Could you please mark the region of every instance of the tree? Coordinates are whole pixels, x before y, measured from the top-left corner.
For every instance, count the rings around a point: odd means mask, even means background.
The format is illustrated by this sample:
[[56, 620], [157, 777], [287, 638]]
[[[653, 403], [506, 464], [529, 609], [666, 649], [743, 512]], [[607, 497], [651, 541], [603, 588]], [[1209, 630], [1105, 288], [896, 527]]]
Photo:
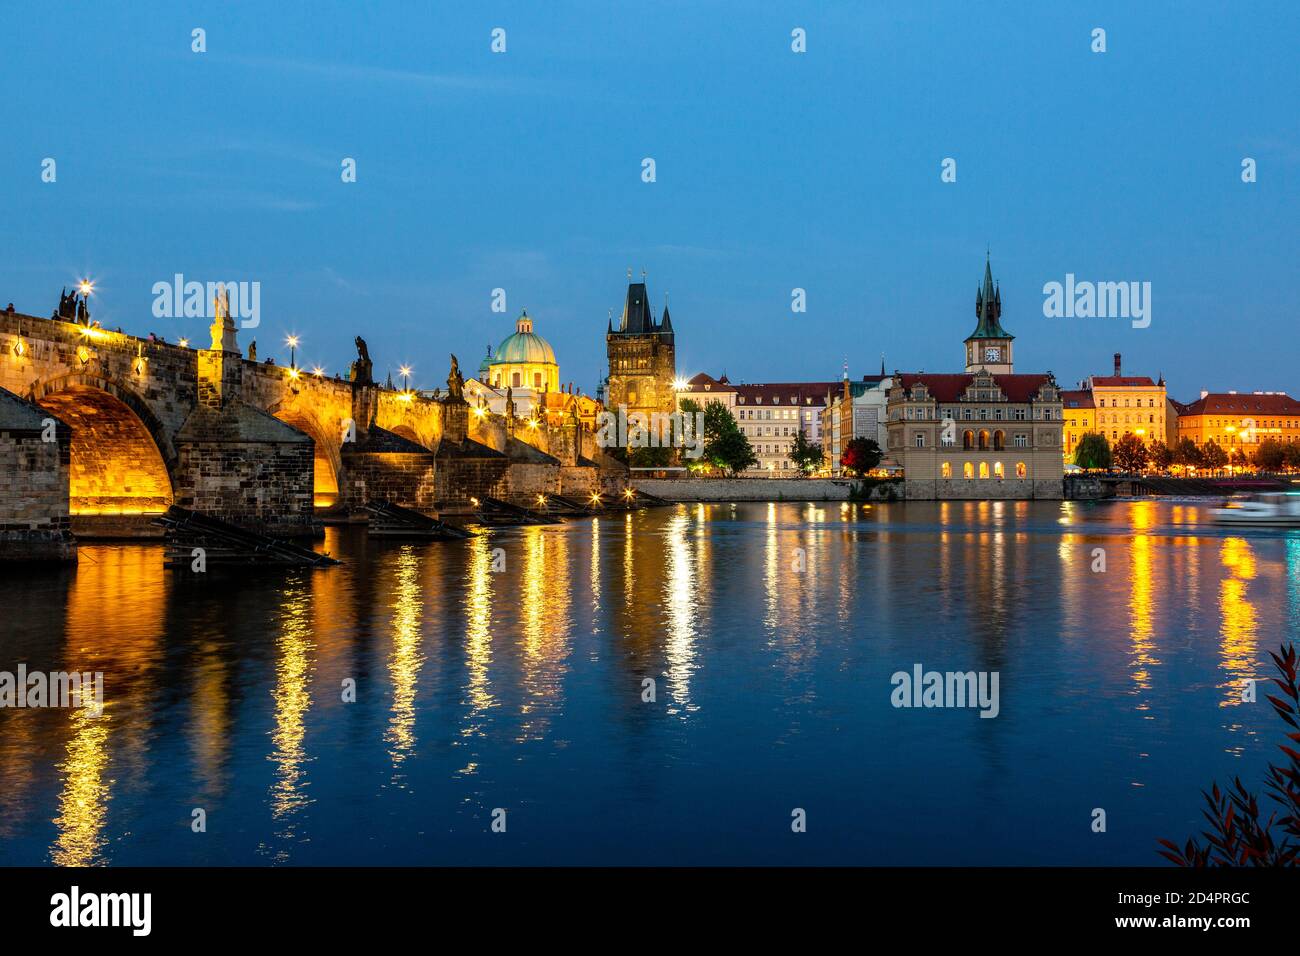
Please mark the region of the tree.
[[629, 462], [632, 467], [641, 468], [660, 468], [672, 465], [675, 458], [675, 449], [668, 446], [648, 446], [631, 449]]
[[1203, 457], [1200, 449], [1191, 438], [1185, 437], [1178, 440], [1173, 450], [1173, 463], [1184, 466], [1197, 467], [1203, 465]]
[[1112, 462], [1112, 456], [1110, 446], [1103, 434], [1090, 431], [1082, 436], [1075, 452], [1075, 463], [1086, 470], [1110, 468]]
[[1238, 446], [1233, 449], [1229, 461], [1231, 465], [1238, 468], [1242, 468], [1249, 465], [1250, 461], [1242, 447]]
[[1254, 454], [1254, 464], [1263, 471], [1272, 472], [1277, 472], [1281, 470], [1285, 460], [1286, 451], [1282, 443], [1270, 438], [1259, 445]]
[[1122, 471], [1129, 473], [1138, 473], [1144, 470], [1149, 459], [1149, 453], [1143, 441], [1137, 436], [1127, 432], [1123, 437], [1118, 440], [1113, 451], [1113, 461]]
[[790, 458], [804, 474], [810, 473], [825, 464], [825, 456], [821, 445], [809, 442], [801, 428], [796, 434], [794, 442], [790, 452]]
[[1300, 443], [1294, 442], [1285, 443], [1284, 450], [1284, 465], [1286, 469], [1291, 470], [1300, 468]]
[[861, 437], [854, 437], [847, 442], [841, 456], [841, 465], [843, 469], [862, 476], [877, 466], [883, 457], [883, 453], [878, 444], [875, 440]]
[[1213, 442], [1208, 442], [1201, 450], [1203, 466], [1217, 472], [1228, 464], [1229, 458], [1227, 452], [1219, 445]]
[[[730, 411], [718, 401], [710, 401], [704, 407], [704, 445], [702, 457], [712, 465], [729, 474], [733, 475], [748, 468], [757, 463], [757, 459], [749, 442]], [[702, 410], [696, 401], [687, 399], [681, 402], [680, 411], [693, 415]]]
[[1166, 472], [1173, 463], [1173, 452], [1165, 442], [1155, 439], [1148, 448], [1150, 464], [1159, 471]]

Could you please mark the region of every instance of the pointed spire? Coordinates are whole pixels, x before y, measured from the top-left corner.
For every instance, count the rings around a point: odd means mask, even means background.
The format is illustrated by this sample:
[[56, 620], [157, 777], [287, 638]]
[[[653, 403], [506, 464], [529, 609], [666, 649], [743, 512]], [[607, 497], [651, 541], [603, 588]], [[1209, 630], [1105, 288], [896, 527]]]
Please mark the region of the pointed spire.
[[885, 366], [885, 356], [882, 350], [881, 357], [881, 369], [880, 374], [882, 378], [886, 377]]
[[669, 313], [668, 296], [665, 292], [665, 303], [662, 315], [662, 320], [660, 324], [660, 331], [667, 334], [671, 334], [673, 330]]

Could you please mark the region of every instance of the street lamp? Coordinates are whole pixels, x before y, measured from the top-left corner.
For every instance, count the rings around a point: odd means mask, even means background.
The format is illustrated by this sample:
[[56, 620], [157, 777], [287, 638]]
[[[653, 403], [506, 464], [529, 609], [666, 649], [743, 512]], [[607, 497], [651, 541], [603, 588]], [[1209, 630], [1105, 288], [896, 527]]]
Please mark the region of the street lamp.
[[412, 370], [409, 366], [404, 365], [399, 368], [399, 372], [403, 378], [403, 391], [409, 391], [409, 376]]
[[86, 278], [80, 280], [78, 288], [80, 293], [85, 301], [86, 321], [88, 327], [90, 324], [90, 315], [88, 303], [88, 299], [94, 290], [94, 285], [93, 281]]
[[289, 335], [286, 339], [286, 344], [288, 344], [291, 349], [291, 369], [296, 368], [296, 348], [299, 343], [299, 338], [295, 335]]

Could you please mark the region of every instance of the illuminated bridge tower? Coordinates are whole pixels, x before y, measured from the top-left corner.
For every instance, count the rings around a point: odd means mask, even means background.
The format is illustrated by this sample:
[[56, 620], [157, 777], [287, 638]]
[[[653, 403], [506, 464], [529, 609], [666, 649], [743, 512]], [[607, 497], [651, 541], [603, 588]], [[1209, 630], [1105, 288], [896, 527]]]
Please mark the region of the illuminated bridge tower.
[[629, 415], [638, 412], [648, 415], [655, 412], [672, 413], [675, 409], [674, 381], [676, 376], [674, 331], [666, 303], [660, 321], [656, 322], [648, 300], [646, 284], [629, 282], [622, 315], [617, 329], [610, 320], [606, 337], [609, 372], [605, 401], [611, 411], [625, 405]]

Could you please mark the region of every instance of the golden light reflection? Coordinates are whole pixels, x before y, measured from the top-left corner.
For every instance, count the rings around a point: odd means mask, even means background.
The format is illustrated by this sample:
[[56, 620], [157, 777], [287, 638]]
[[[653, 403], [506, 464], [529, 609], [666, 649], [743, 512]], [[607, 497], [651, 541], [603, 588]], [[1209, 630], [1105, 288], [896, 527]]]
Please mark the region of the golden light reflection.
[[1252, 547], [1245, 538], [1224, 538], [1221, 547], [1221, 560], [1228, 573], [1220, 582], [1221, 646], [1222, 667], [1229, 679], [1220, 687], [1226, 692], [1220, 706], [1235, 706], [1240, 705], [1244, 680], [1253, 677], [1257, 650], [1257, 615], [1254, 607], [1247, 597], [1248, 585], [1256, 577], [1257, 567]]
[[665, 537], [667, 576], [664, 586], [664, 603], [667, 614], [668, 633], [665, 649], [668, 691], [672, 701], [667, 708], [668, 713], [676, 715], [696, 710], [690, 699], [690, 678], [695, 665], [695, 618], [698, 605], [695, 582], [695, 574], [688, 535], [690, 520], [688, 512], [678, 511], [668, 522]]
[[77, 708], [71, 712], [73, 732], [68, 742], [66, 759], [58, 768], [63, 775], [63, 786], [59, 796], [59, 814], [54, 821], [58, 834], [51, 848], [51, 861], [58, 866], [88, 866], [106, 864], [101, 852], [106, 841], [103, 832], [112, 780], [105, 780], [108, 757], [107, 743], [111, 718], [106, 707], [98, 717], [86, 708]]
[[[1130, 588], [1129, 605], [1132, 679], [1140, 690], [1150, 690], [1151, 668], [1161, 663], [1155, 655], [1153, 602], [1155, 591], [1153, 577], [1155, 571], [1152, 538], [1145, 532], [1153, 526], [1155, 518], [1155, 505], [1150, 502], [1136, 502], [1131, 506], [1130, 517], [1133, 532], [1130, 541], [1131, 565], [1129, 571]], [[1139, 710], [1149, 710], [1149, 704], [1144, 701], [1137, 706]]]
[[551, 588], [549, 582], [569, 578], [567, 534], [562, 530], [551, 530], [544, 526], [530, 526], [524, 529], [524, 552], [523, 585], [520, 595], [524, 628], [521, 681], [523, 693], [520, 710], [526, 718], [520, 728], [520, 740], [542, 739], [549, 730], [551, 715], [563, 711], [563, 679], [567, 669], [565, 662], [572, 625], [569, 612], [571, 593], [567, 587]]
[[[311, 655], [314, 648], [311, 640], [312, 626], [309, 616], [309, 602], [303, 585], [299, 583], [286, 589], [279, 637], [277, 641], [276, 684], [273, 693], [275, 728], [272, 733], [273, 749], [270, 758], [275, 765], [275, 779], [270, 790], [271, 818], [282, 826], [275, 836], [285, 840], [294, 839], [297, 830], [296, 815], [311, 802], [306, 790], [307, 783], [304, 765], [309, 760], [304, 747], [306, 715], [310, 707]], [[277, 861], [288, 860], [288, 852], [283, 848], [273, 854]]]
[[[465, 605], [467, 623], [466, 646], [468, 678], [466, 687], [470, 711], [465, 725], [461, 732], [464, 737], [483, 735], [481, 718], [495, 703], [491, 690], [490, 671], [492, 660], [492, 645], [491, 641], [493, 596], [492, 548], [487, 535], [479, 535], [469, 540], [469, 559]], [[472, 773], [476, 765], [471, 762], [461, 773]]]
[[780, 596], [779, 575], [780, 556], [778, 552], [778, 533], [776, 505], [769, 502], [766, 514], [766, 529], [764, 541], [764, 590], [765, 606], [764, 625], [773, 633], [779, 625], [779, 600]]
[[393, 642], [387, 665], [393, 686], [391, 714], [385, 740], [389, 747], [389, 754], [395, 768], [409, 756], [414, 748], [415, 703], [419, 674], [425, 658], [421, 651], [421, 616], [423, 605], [419, 580], [419, 556], [413, 546], [404, 547], [395, 564], [396, 583], [392, 597], [393, 617]]

